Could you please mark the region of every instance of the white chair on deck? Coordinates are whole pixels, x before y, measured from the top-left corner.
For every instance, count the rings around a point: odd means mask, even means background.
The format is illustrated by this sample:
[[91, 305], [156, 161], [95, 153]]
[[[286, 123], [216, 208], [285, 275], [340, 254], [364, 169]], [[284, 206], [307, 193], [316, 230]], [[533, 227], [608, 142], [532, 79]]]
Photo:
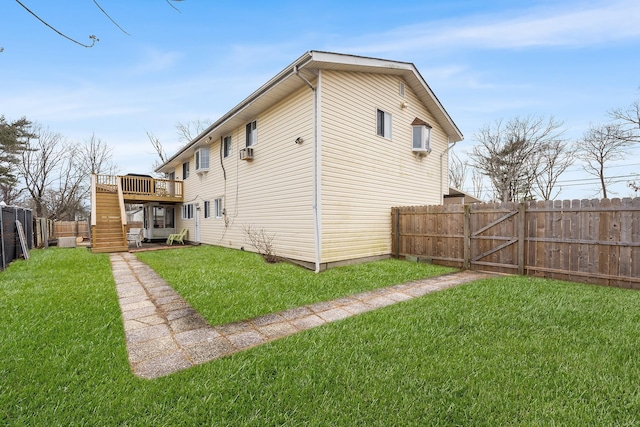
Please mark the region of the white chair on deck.
[[140, 247], [142, 246], [143, 234], [143, 229], [141, 228], [131, 228], [127, 234], [127, 242], [129, 246], [132, 242], [135, 243], [136, 247]]

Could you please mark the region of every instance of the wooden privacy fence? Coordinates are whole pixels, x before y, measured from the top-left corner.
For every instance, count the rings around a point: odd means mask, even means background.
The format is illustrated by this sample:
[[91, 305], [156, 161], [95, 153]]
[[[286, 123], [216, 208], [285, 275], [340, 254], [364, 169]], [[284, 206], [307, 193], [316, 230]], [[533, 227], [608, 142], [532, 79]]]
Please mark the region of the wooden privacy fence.
[[86, 240], [90, 239], [89, 238], [89, 225], [87, 220], [82, 220], [78, 221], [57, 221], [53, 222], [54, 231], [54, 235], [56, 238], [65, 237], [81, 237]]
[[465, 205], [448, 205], [392, 208], [392, 254], [397, 257], [413, 256], [428, 259], [438, 264], [503, 273], [514, 273], [640, 289], [640, 198], [622, 199], [547, 201], [517, 203], [512, 202]]

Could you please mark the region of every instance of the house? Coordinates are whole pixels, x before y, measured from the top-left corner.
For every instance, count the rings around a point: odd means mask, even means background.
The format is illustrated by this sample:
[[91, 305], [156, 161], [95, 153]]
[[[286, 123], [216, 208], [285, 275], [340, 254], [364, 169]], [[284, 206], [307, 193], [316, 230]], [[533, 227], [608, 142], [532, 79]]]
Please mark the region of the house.
[[168, 208], [176, 202], [172, 228], [188, 228], [188, 241], [251, 250], [246, 232], [248, 226], [271, 236], [277, 254], [308, 266], [318, 271], [333, 265], [385, 257], [391, 253], [391, 206], [441, 204], [448, 189], [448, 148], [464, 137], [413, 63], [318, 51], [308, 51], [210, 126], [157, 169], [168, 177], [161, 187], [180, 185], [180, 201], [149, 200], [146, 205]]

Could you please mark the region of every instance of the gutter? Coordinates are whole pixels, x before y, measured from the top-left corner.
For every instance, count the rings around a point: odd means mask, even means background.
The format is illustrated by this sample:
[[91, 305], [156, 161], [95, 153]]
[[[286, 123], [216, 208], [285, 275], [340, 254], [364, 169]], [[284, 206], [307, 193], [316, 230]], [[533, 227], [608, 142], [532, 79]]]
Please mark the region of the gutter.
[[318, 117], [320, 113], [318, 110], [319, 101], [320, 97], [319, 90], [321, 78], [321, 70], [318, 70], [318, 76], [316, 88], [304, 76], [300, 74], [298, 65], [293, 65], [293, 71], [296, 76], [303, 80], [312, 91], [313, 95], [313, 113], [312, 111], [313, 133], [312, 143], [313, 149], [312, 190], [313, 208], [314, 244], [315, 266], [315, 273], [319, 273], [321, 265], [321, 225], [320, 220], [321, 198], [321, 182], [320, 178], [321, 172], [320, 156], [321, 150], [321, 146], [320, 129]]

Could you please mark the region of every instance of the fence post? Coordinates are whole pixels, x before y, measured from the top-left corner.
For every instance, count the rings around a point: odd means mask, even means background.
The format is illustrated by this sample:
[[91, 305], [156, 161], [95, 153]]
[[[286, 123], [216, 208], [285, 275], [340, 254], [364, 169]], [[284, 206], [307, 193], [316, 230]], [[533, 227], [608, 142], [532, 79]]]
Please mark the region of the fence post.
[[471, 242], [470, 235], [470, 205], [465, 204], [464, 207], [463, 235], [463, 269], [470, 269], [470, 262], [471, 258], [470, 251]]
[[4, 242], [4, 224], [3, 220], [4, 214], [4, 207], [0, 207], [0, 243], [2, 259], [2, 270], [6, 270], [6, 250]]
[[399, 258], [400, 249], [399, 248], [400, 244], [399, 227], [399, 208], [395, 207], [397, 208], [393, 208], [393, 213], [394, 219], [393, 223], [394, 239], [394, 254], [395, 258]]
[[519, 212], [517, 224], [518, 229], [517, 232], [518, 244], [517, 248], [518, 256], [518, 275], [525, 275], [525, 234], [526, 218], [525, 220], [526, 212], [526, 206], [524, 202], [519, 203]]

